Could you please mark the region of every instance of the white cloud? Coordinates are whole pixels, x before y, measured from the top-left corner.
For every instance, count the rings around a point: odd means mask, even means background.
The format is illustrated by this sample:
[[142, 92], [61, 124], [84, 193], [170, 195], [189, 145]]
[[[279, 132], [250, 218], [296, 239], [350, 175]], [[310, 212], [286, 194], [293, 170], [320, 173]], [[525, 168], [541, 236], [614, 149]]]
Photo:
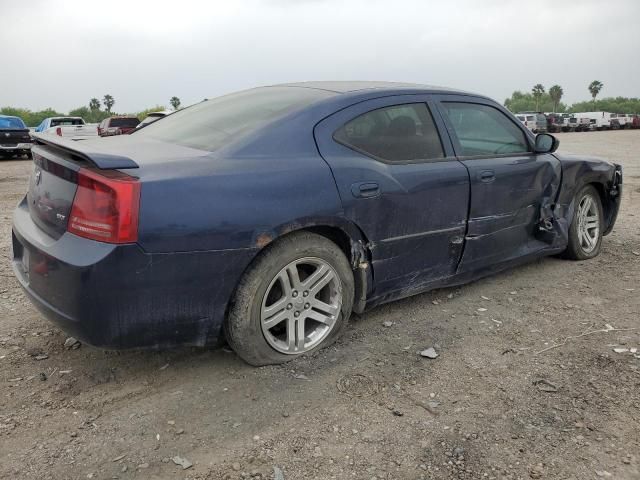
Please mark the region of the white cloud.
[[527, 90], [536, 83], [563, 85], [567, 102], [588, 98], [586, 85], [595, 78], [606, 84], [602, 95], [639, 96], [640, 67], [637, 56], [640, 39], [637, 33], [640, 3], [634, 0], [610, 2], [584, 0], [579, 2], [490, 0], [435, 2], [415, 0], [361, 0], [345, 1], [331, 0], [167, 1], [66, 1], [0, 3], [2, 62], [0, 77], [0, 104], [38, 109], [50, 106], [63, 111], [88, 103], [88, 99], [109, 93], [116, 98], [116, 111], [134, 111], [167, 102], [175, 94], [186, 104], [252, 86], [300, 80], [392, 80], [442, 85], [480, 92], [502, 101], [515, 89]]

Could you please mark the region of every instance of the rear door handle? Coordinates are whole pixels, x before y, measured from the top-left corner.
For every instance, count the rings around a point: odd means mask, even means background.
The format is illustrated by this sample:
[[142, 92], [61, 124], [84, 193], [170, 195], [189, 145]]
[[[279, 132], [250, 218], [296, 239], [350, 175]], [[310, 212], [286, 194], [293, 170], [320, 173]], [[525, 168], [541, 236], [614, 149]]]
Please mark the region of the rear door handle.
[[351, 187], [351, 191], [354, 197], [359, 198], [369, 198], [379, 196], [380, 192], [379, 184], [375, 182], [362, 182], [360, 183], [354, 183]]
[[492, 170], [485, 170], [479, 173], [479, 179], [483, 182], [487, 183], [491, 182], [495, 180], [495, 172]]

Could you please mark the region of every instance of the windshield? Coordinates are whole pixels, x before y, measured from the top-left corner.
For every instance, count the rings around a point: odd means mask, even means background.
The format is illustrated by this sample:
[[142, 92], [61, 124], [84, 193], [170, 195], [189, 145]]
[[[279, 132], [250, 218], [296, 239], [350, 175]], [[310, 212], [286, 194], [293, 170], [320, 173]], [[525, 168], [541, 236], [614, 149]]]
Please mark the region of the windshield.
[[24, 123], [20, 118], [16, 117], [0, 117], [0, 128], [7, 129], [25, 129], [26, 127]]
[[134, 118], [112, 118], [110, 121], [110, 127], [117, 127], [134, 128], [141, 122], [137, 118], [133, 117]]
[[68, 125], [84, 125], [84, 123], [83, 119], [79, 118], [55, 118], [57, 119], [52, 119], [51, 122], [50, 126], [52, 127]]
[[135, 134], [163, 141], [203, 150], [213, 151], [271, 121], [325, 98], [335, 95], [335, 93], [316, 89], [292, 87], [262, 87], [208, 100], [172, 114], [160, 122], [154, 122]]

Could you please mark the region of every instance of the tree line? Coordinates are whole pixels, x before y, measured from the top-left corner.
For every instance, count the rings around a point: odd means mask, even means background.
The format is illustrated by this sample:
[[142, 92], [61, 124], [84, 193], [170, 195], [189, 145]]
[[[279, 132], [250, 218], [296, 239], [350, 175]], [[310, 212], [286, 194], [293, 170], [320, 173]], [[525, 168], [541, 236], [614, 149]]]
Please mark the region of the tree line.
[[[4, 107], [0, 108], [0, 115], [16, 116], [22, 118], [26, 125], [30, 127], [36, 127], [46, 118], [50, 117], [65, 116], [81, 117], [88, 123], [98, 123], [111, 116], [118, 115], [133, 115], [142, 120], [150, 113], [158, 111], [166, 110], [165, 106], [158, 105], [136, 113], [130, 113], [122, 114], [113, 112], [113, 108], [116, 102], [112, 95], [106, 93], [101, 100], [97, 98], [91, 98], [86, 106], [82, 106], [74, 109], [66, 113], [59, 112], [51, 108], [38, 111], [32, 111], [28, 109], [11, 107]], [[178, 110], [181, 104], [180, 99], [174, 95], [168, 102], [174, 110]]]
[[564, 94], [563, 88], [559, 85], [553, 85], [547, 91], [542, 84], [535, 84], [530, 92], [514, 91], [510, 98], [505, 99], [504, 105], [513, 113], [529, 111], [534, 111], [568, 113], [591, 111], [605, 111], [615, 113], [640, 113], [640, 98], [617, 97], [597, 98], [605, 84], [595, 79], [587, 87], [592, 99], [591, 101], [584, 101], [575, 103], [569, 106], [561, 101]]

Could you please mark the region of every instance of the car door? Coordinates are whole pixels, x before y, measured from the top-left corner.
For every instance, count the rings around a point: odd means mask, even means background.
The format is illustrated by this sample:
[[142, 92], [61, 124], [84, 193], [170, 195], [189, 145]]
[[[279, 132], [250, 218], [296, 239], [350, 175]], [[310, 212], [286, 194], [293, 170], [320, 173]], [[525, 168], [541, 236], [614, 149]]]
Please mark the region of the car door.
[[457, 158], [468, 168], [471, 188], [471, 199], [464, 251], [458, 273], [473, 271], [539, 251], [549, 246], [540, 233], [544, 225], [545, 214], [554, 202], [561, 180], [561, 165], [558, 159], [550, 154], [535, 154], [533, 138], [509, 112], [490, 100], [467, 96], [443, 95], [438, 97], [438, 107], [449, 132]]
[[469, 181], [466, 169], [453, 155], [453, 150], [441, 120], [426, 95], [400, 95], [364, 101], [335, 113], [318, 124], [314, 132], [319, 151], [333, 172], [346, 217], [359, 226], [369, 240], [376, 288], [375, 297], [400, 289], [407, 294], [454, 273], [461, 255], [468, 207]]

